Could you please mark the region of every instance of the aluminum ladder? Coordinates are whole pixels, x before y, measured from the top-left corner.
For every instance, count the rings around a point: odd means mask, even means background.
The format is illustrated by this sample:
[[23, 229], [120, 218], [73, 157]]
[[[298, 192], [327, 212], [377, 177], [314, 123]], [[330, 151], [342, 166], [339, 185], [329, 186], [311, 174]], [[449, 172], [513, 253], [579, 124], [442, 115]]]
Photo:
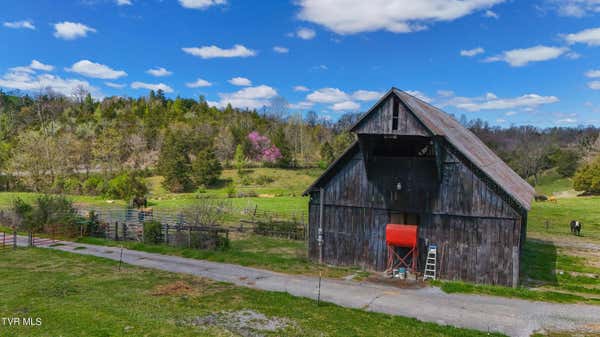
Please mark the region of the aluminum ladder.
[[437, 245], [433, 244], [429, 245], [423, 279], [424, 281], [428, 279], [436, 280], [437, 250]]

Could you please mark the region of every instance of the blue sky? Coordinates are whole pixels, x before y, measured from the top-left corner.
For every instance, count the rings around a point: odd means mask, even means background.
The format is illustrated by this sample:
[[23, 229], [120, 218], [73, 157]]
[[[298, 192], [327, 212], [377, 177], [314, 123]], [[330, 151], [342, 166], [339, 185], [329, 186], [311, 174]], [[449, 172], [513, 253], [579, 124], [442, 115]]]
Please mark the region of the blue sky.
[[319, 115], [334, 120], [345, 112], [366, 111], [382, 93], [393, 86], [409, 91], [454, 114], [483, 119], [497, 125], [526, 124], [553, 126], [600, 125], [600, 0], [548, 0], [526, 1], [480, 0], [306, 0], [284, 1], [200, 0], [79, 0], [69, 1], [23, 0], [5, 2], [0, 13], [0, 87], [5, 91], [19, 90], [37, 92], [44, 86], [70, 96], [76, 86], [84, 86], [97, 97], [116, 95], [138, 96], [147, 94], [149, 88], [163, 88], [169, 96], [196, 97], [203, 94], [211, 104], [258, 108], [269, 105], [273, 97], [282, 95], [290, 104], [290, 111], [316, 111]]

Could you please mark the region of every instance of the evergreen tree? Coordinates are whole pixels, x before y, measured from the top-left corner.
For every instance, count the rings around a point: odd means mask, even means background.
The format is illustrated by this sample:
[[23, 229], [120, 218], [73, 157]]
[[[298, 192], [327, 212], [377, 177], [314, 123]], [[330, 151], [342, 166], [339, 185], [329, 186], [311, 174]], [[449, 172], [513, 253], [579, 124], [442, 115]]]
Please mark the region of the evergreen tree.
[[333, 147], [331, 146], [329, 142], [325, 142], [321, 147], [320, 151], [321, 159], [322, 166], [326, 167], [330, 164], [332, 163], [335, 158], [335, 155]]
[[239, 175], [243, 174], [243, 171], [246, 165], [246, 157], [245, 157], [243, 148], [241, 144], [238, 144], [234, 155], [234, 163]]
[[197, 186], [203, 185], [206, 186], [214, 185], [218, 180], [222, 172], [222, 168], [221, 164], [217, 158], [214, 151], [212, 147], [208, 147], [198, 153], [192, 164], [193, 180]]
[[171, 192], [188, 192], [194, 189], [194, 185], [190, 176], [191, 168], [191, 162], [188, 154], [189, 148], [186, 142], [185, 135], [175, 130], [170, 130], [166, 133], [164, 142], [158, 160], [158, 170], [164, 179], [162, 185]]

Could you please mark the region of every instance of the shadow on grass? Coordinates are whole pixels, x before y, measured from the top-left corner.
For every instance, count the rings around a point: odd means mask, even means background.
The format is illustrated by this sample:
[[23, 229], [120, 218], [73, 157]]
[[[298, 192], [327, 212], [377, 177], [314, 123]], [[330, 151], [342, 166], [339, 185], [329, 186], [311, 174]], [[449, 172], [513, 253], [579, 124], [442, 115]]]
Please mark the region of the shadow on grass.
[[524, 245], [520, 263], [521, 269], [521, 283], [524, 285], [538, 285], [543, 284], [557, 286], [558, 282], [556, 273], [557, 255], [557, 250], [554, 244], [542, 241], [528, 239]]

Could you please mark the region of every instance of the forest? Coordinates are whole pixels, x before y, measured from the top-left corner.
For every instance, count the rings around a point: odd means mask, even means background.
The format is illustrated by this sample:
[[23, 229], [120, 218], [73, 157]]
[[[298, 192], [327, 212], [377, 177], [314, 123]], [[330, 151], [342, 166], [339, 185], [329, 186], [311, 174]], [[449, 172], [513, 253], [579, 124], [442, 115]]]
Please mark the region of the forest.
[[[0, 92], [0, 155], [1, 189], [5, 191], [29, 191], [49, 193], [104, 195], [125, 200], [144, 193], [146, 188], [142, 178], [152, 175], [163, 175], [163, 186], [171, 192], [188, 192], [220, 183], [220, 174], [223, 168], [236, 168], [241, 175], [249, 167], [324, 168], [355, 139], [346, 131], [361, 114], [349, 113], [334, 121], [322, 118], [314, 111], [303, 114], [289, 110], [282, 97], [275, 98], [270, 107], [260, 110], [241, 110], [228, 106], [223, 109], [209, 106], [204, 98], [169, 98], [161, 91], [150, 91], [148, 96], [136, 98], [115, 96], [96, 100], [82, 88], [68, 98], [47, 90], [35, 95]], [[462, 114], [458, 120], [477, 135], [520, 175], [535, 185], [542, 172], [553, 168], [563, 177], [577, 176], [573, 183], [583, 191], [600, 193], [600, 165], [597, 158], [600, 152], [599, 129], [593, 126], [540, 128], [528, 126], [495, 127], [479, 119], [471, 120]]]

